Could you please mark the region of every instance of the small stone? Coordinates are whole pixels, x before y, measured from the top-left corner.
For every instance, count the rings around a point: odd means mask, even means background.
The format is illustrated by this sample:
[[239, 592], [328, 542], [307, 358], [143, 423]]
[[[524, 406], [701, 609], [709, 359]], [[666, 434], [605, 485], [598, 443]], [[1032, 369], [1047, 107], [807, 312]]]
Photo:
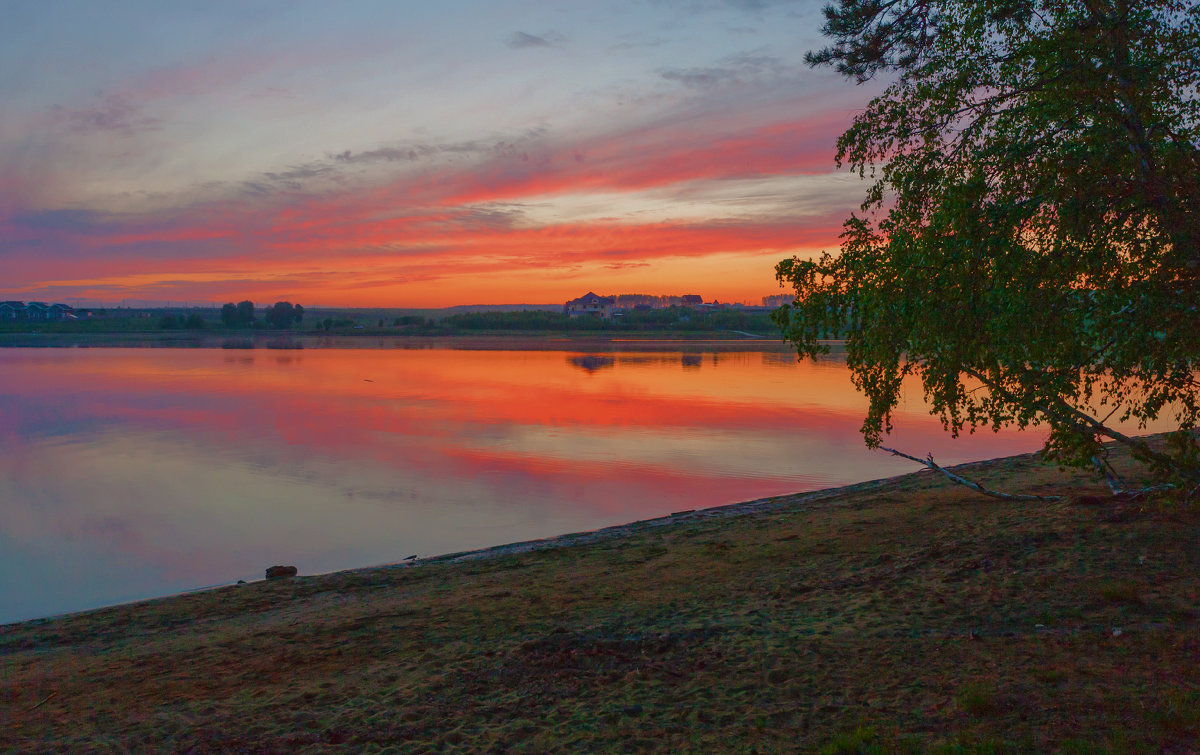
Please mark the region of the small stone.
[[265, 575], [268, 580], [277, 579], [296, 576], [298, 572], [297, 567], [293, 566], [288, 566], [276, 565], [266, 569]]

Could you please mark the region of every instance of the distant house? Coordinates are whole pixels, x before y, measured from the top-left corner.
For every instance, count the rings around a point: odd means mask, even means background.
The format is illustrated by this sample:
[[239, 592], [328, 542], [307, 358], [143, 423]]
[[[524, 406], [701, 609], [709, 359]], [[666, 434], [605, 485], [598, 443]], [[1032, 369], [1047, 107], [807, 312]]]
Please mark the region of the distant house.
[[692, 294], [687, 294], [682, 296], [682, 304], [685, 306], [697, 306], [703, 303], [703, 299], [700, 295]]
[[59, 303], [54, 303], [48, 307], [46, 314], [46, 319], [52, 321], [72, 320], [77, 318], [73, 308], [68, 305]]
[[24, 303], [17, 301], [0, 302], [0, 319], [40, 321], [59, 321], [77, 319], [74, 310], [70, 305], [58, 303], [51, 304], [35, 301]]
[[25, 307], [26, 319], [36, 321], [44, 321], [49, 319], [48, 313], [51, 306], [43, 302], [31, 301]]
[[615, 303], [615, 297], [601, 297], [593, 292], [589, 292], [583, 296], [565, 303], [564, 312], [571, 317], [577, 317], [585, 315], [596, 315], [602, 318], [607, 318], [611, 317], [613, 307]]

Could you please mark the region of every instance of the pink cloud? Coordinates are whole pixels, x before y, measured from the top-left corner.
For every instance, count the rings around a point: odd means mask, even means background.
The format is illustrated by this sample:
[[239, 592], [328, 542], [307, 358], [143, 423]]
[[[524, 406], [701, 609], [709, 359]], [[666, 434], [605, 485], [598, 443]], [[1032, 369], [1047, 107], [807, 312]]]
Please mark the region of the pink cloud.
[[[322, 289], [346, 289], [330, 280], [341, 270], [344, 283], [359, 287], [371, 269], [393, 280], [433, 280], [462, 275], [464, 258], [472, 256], [471, 276], [484, 271], [568, 267], [592, 263], [618, 269], [666, 258], [767, 251], [784, 256], [803, 248], [834, 244], [846, 208], [834, 206], [812, 217], [760, 217], [750, 220], [632, 222], [619, 220], [535, 225], [528, 222], [520, 203], [589, 192], [688, 191], [724, 180], [823, 174], [829, 171], [834, 137], [846, 119], [844, 111], [830, 110], [804, 120], [781, 120], [752, 128], [736, 127], [736, 119], [716, 118], [700, 127], [676, 121], [607, 133], [548, 147], [540, 136], [521, 149], [471, 148], [465, 160], [404, 162], [386, 166], [391, 179], [316, 193], [277, 189], [258, 197], [225, 199], [144, 216], [94, 213], [77, 217], [61, 211], [10, 214], [0, 225], [11, 230], [7, 244], [40, 244], [45, 252], [21, 264], [24, 291], [50, 290], [55, 281], [97, 278], [97, 285], [72, 284], [87, 295], [122, 297], [136, 295], [138, 288], [173, 292], [172, 298], [186, 298], [189, 289], [222, 298], [221, 291], [305, 291], [319, 303]], [[222, 66], [161, 74], [144, 88], [145, 97], [162, 95], [177, 84], [185, 91], [230, 74]], [[306, 170], [315, 175], [335, 169], [340, 158], [330, 158], [327, 165]], [[31, 230], [21, 217], [39, 217], [40, 227]], [[360, 160], [390, 162], [381, 157], [366, 153]]]

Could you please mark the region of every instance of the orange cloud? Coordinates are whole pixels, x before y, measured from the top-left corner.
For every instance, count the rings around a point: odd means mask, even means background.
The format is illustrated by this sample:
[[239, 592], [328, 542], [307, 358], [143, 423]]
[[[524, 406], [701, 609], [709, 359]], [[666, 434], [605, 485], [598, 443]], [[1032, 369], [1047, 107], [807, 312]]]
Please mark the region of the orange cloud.
[[[616, 292], [625, 286], [666, 293], [706, 283], [695, 276], [700, 270], [714, 275], [705, 286], [708, 297], [753, 301], [775, 290], [772, 267], [779, 258], [834, 245], [846, 209], [834, 196], [825, 207], [800, 213], [778, 198], [755, 209], [752, 198], [730, 208], [731, 217], [670, 219], [671, 207], [690, 208], [698, 188], [713, 192], [729, 181], [823, 174], [828, 171], [833, 138], [845, 115], [831, 111], [806, 120], [785, 120], [751, 129], [720, 130], [720, 122], [695, 131], [673, 123], [674, 132], [652, 127], [582, 139], [534, 152], [494, 148], [460, 162], [408, 165], [381, 181], [344, 181], [341, 190], [281, 191], [250, 199], [211, 201], [147, 217], [58, 211], [9, 216], [13, 242], [37, 245], [43, 251], [22, 261], [19, 278], [29, 282], [13, 295], [168, 298], [288, 297], [309, 303], [375, 306], [419, 306], [565, 299], [589, 288]], [[544, 204], [566, 195], [586, 198], [590, 191], [633, 195], [653, 191], [659, 219], [639, 221], [636, 205], [613, 207], [612, 217], [583, 220], [532, 219], [525, 203]], [[329, 160], [372, 162], [371, 154]], [[479, 286], [480, 275], [488, 275], [490, 286]], [[753, 269], [737, 270], [738, 258]], [[438, 289], [421, 288], [436, 279]]]

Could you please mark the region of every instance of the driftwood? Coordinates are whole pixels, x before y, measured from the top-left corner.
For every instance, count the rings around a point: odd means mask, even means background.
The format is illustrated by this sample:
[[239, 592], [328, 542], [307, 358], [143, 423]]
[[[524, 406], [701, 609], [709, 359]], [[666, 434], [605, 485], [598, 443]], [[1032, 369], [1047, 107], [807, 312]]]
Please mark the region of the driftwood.
[[[1050, 501], [1061, 500], [1064, 496], [1054, 495], [1046, 496], [1030, 494], [1012, 494], [987, 488], [979, 483], [948, 471], [934, 462], [932, 454], [923, 459], [887, 447], [879, 446], [880, 450], [914, 461], [942, 474], [952, 481], [972, 489], [984, 495], [1010, 501]], [[1107, 461], [1097, 456], [1093, 456], [1092, 461], [1099, 475], [1103, 477], [1110, 489], [1113, 497], [1125, 500], [1133, 500], [1145, 494], [1175, 489], [1175, 485], [1169, 483], [1139, 488], [1126, 488], [1124, 482]], [[1200, 485], [1188, 492], [1185, 498], [1192, 498], [1200, 491]]]
[[[1168, 483], [1134, 489], [1125, 487], [1124, 480], [1119, 476], [1106, 459], [1099, 456], [1093, 456], [1091, 459], [1098, 473], [1103, 476], [1114, 497], [1120, 497], [1126, 499], [1133, 499], [1149, 493], [1174, 489], [1175, 485]], [[1185, 497], [1193, 496], [1197, 489], [1195, 489]]]
[[925, 460], [890, 448], [879, 446], [880, 450], [886, 451], [894, 455], [914, 461], [942, 474], [955, 483], [963, 485], [985, 495], [1003, 500], [1016, 501], [1052, 501], [1061, 500], [1063, 496], [1055, 495], [1048, 496], [1029, 494], [1011, 494], [986, 488], [979, 483], [948, 471], [934, 462], [932, 454], [928, 455]]
[[36, 709], [47, 702], [51, 699], [56, 696], [57, 692], [55, 690], [39, 702], [26, 710], [31, 711]]

